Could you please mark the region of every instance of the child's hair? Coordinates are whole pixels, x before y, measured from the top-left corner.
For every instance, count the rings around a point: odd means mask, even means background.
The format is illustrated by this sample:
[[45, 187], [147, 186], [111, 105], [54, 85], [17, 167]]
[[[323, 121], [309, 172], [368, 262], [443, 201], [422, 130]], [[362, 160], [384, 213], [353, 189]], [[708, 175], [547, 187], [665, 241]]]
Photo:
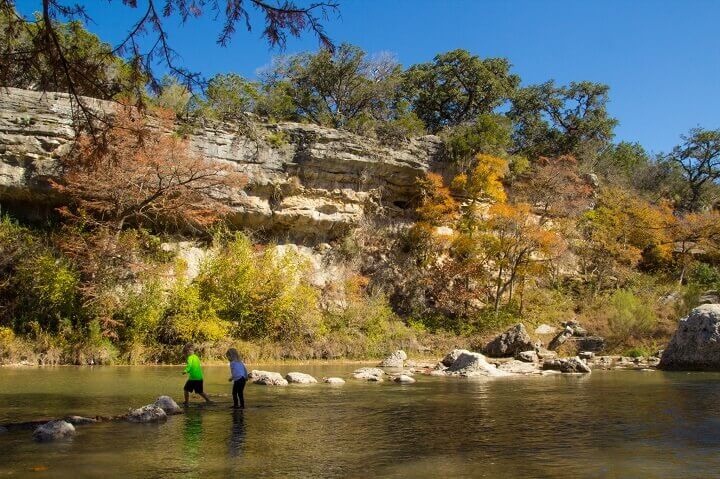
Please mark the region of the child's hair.
[[185, 355], [189, 354], [194, 353], [194, 347], [193, 343], [188, 343], [184, 346], [183, 351]]
[[229, 348], [226, 353], [226, 357], [231, 361], [239, 361], [240, 357], [238, 351], [234, 348]]

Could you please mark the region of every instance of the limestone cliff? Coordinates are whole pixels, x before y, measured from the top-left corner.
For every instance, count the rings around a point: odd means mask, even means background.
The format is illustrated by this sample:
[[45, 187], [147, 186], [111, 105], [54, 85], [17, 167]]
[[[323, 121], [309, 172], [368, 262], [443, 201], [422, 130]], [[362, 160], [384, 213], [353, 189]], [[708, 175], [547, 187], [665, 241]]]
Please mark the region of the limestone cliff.
[[[403, 217], [408, 213], [407, 206], [417, 194], [416, 178], [433, 168], [441, 145], [437, 137], [425, 136], [396, 147], [388, 147], [376, 141], [343, 131], [299, 123], [269, 123], [249, 116], [248, 121], [241, 123], [205, 122], [190, 129], [191, 147], [209, 159], [229, 163], [248, 176], [248, 186], [228, 201], [233, 211], [233, 221], [240, 227], [248, 227], [271, 235], [311, 241], [325, 241], [338, 237], [369, 214], [380, 212], [391, 217]], [[48, 209], [60, 201], [49, 187], [48, 180], [58, 174], [58, 159], [67, 152], [74, 137], [72, 106], [68, 95], [6, 88], [0, 90], [0, 207], [20, 210], [26, 214]], [[113, 103], [91, 100], [90, 105], [99, 112], [112, 112]]]

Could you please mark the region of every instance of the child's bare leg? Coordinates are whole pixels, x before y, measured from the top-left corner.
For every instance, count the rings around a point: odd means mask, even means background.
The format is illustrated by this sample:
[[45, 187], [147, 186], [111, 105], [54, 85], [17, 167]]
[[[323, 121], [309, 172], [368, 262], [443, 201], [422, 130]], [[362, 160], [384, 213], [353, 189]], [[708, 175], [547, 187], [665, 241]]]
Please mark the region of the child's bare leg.
[[184, 404], [187, 405], [189, 404], [189, 392], [185, 390], [184, 393]]
[[205, 392], [199, 394], [205, 399], [207, 403], [212, 403], [212, 400], [208, 397], [206, 393], [203, 393]]

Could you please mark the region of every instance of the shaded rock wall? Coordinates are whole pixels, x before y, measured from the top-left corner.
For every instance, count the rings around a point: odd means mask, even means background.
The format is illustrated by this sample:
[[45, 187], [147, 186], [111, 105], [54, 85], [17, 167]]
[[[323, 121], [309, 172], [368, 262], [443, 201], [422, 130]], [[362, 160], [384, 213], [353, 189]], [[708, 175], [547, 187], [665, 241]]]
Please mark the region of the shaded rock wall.
[[[417, 195], [416, 179], [427, 171], [438, 169], [436, 160], [441, 144], [437, 137], [427, 136], [412, 140], [399, 147], [387, 147], [373, 140], [342, 131], [312, 125], [286, 122], [274, 124], [249, 116], [246, 123], [206, 122], [190, 130], [190, 146], [208, 159], [229, 163], [248, 176], [248, 186], [226, 200], [233, 210], [232, 221], [239, 227], [250, 228], [275, 237], [312, 242], [329, 241], [345, 233], [370, 213], [382, 213], [395, 219], [408, 216], [408, 206]], [[48, 180], [58, 175], [58, 161], [69, 149], [74, 136], [71, 102], [67, 94], [45, 93], [8, 88], [0, 90], [0, 206], [26, 216], [42, 216], [63, 200], [50, 189]], [[113, 103], [90, 99], [89, 104], [100, 113], [112, 112]]]

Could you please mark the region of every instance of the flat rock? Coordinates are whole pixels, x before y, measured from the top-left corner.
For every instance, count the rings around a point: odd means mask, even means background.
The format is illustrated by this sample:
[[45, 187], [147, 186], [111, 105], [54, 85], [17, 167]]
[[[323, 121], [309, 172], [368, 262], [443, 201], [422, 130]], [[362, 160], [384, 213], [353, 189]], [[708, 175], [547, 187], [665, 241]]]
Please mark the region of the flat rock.
[[401, 368], [404, 366], [404, 362], [407, 358], [407, 354], [402, 350], [397, 350], [387, 357], [380, 363], [379, 367], [396, 368]]
[[485, 346], [484, 353], [491, 357], [511, 357], [520, 352], [533, 349], [534, 345], [523, 324], [519, 323], [496, 337]]
[[323, 382], [330, 384], [339, 385], [345, 384], [345, 380], [341, 378], [337, 377], [325, 377], [327, 378], [323, 378]]
[[399, 383], [415, 383], [416, 381], [414, 378], [405, 374], [403, 374], [393, 377], [393, 381]]
[[167, 415], [181, 414], [182, 410], [179, 406], [171, 397], [167, 396], [160, 396], [155, 401], [154, 405], [164, 410]]
[[528, 351], [524, 351], [520, 352], [516, 355], [516, 359], [528, 363], [533, 363], [538, 362], [539, 358], [538, 353], [534, 350], [530, 350]]
[[557, 328], [554, 327], [546, 324], [541, 324], [534, 330], [535, 334], [542, 335], [547, 335], [554, 334], [557, 332]]
[[680, 320], [677, 328], [668, 346], [663, 351], [659, 367], [665, 370], [691, 370], [720, 371], [720, 304], [704, 304], [692, 310], [688, 316]]
[[318, 381], [311, 375], [299, 372], [289, 372], [285, 377], [288, 383], [299, 384], [314, 384]]
[[506, 376], [510, 374], [500, 370], [495, 366], [487, 362], [485, 356], [479, 353], [462, 350], [461, 351], [454, 363], [444, 372], [448, 375], [457, 375], [471, 377], [476, 376], [495, 377]]
[[364, 367], [358, 369], [353, 372], [353, 377], [356, 379], [371, 381], [379, 382], [383, 381], [383, 377], [385, 373], [381, 368]]
[[33, 431], [33, 439], [39, 442], [47, 442], [74, 436], [76, 432], [75, 427], [65, 420], [55, 420], [39, 426]]
[[64, 420], [74, 426], [91, 424], [98, 422], [96, 418], [92, 418], [73, 415], [65, 418]]
[[249, 375], [250, 382], [260, 385], [277, 386], [287, 386], [288, 382], [280, 373], [260, 370], [252, 370]]
[[150, 404], [134, 410], [129, 411], [126, 417], [129, 422], [138, 423], [148, 423], [161, 422], [167, 419], [167, 415], [162, 408], [154, 404]]
[[537, 363], [527, 362], [522, 361], [514, 359], [503, 363], [498, 366], [498, 370], [508, 373], [515, 374], [540, 374], [542, 371]]

